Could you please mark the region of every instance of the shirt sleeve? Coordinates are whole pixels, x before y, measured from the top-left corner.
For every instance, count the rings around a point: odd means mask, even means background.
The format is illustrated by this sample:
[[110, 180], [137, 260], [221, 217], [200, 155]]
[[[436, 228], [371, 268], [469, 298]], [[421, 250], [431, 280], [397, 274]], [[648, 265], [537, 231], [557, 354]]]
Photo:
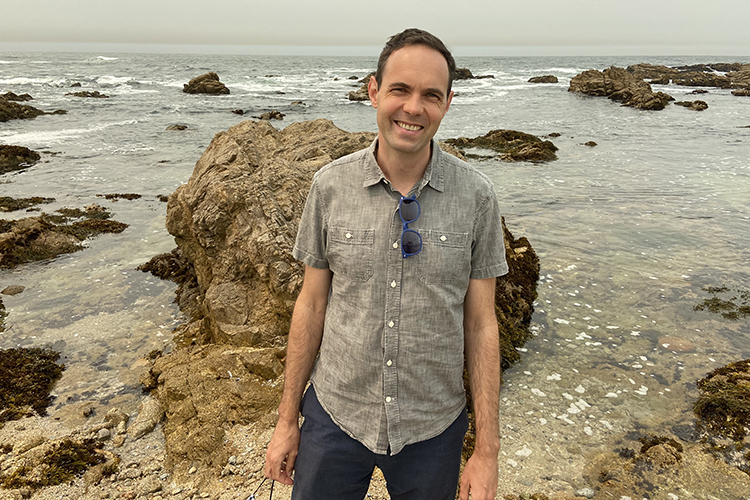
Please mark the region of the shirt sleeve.
[[327, 223], [324, 208], [322, 204], [317, 182], [314, 176], [312, 184], [305, 203], [299, 226], [295, 244], [292, 253], [294, 258], [311, 267], [325, 269], [329, 267], [326, 255], [326, 243]]
[[486, 279], [501, 276], [508, 273], [501, 217], [498, 202], [493, 188], [491, 188], [485, 199], [485, 203], [480, 207], [475, 224], [475, 231], [472, 246], [472, 255], [470, 279]]

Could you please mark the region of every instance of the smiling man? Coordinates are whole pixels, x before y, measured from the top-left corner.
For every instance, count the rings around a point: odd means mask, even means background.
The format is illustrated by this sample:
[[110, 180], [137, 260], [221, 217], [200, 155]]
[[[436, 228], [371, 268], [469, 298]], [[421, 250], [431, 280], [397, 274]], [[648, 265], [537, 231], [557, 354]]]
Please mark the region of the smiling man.
[[[482, 500], [496, 498], [499, 448], [498, 409], [500, 370], [498, 330], [494, 309], [495, 278], [507, 272], [498, 204], [492, 183], [468, 164], [442, 152], [434, 137], [453, 99], [454, 58], [439, 39], [423, 30], [409, 29], [390, 38], [380, 56], [376, 76], [369, 82], [369, 95], [377, 115], [378, 137], [369, 148], [337, 160], [317, 171], [307, 198], [293, 254], [306, 265], [303, 285], [294, 310], [289, 334], [285, 382], [278, 423], [267, 451], [265, 476], [293, 486], [292, 499], [364, 499], [375, 466], [382, 470], [391, 499], [454, 500], [458, 484], [463, 437], [467, 429], [466, 398], [462, 375], [465, 361], [468, 370], [476, 421], [476, 446], [461, 476], [460, 499]], [[298, 424], [300, 410], [305, 419], [301, 429]]]

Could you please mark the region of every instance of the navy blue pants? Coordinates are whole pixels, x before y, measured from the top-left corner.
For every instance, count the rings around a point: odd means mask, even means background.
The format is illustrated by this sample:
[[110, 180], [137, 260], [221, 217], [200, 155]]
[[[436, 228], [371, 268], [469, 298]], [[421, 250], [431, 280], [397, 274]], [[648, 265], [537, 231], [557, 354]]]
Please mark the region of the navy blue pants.
[[463, 439], [468, 426], [467, 414], [465, 410], [448, 429], [435, 438], [409, 445], [396, 455], [382, 455], [374, 453], [340, 429], [320, 405], [311, 385], [303, 398], [302, 413], [305, 418], [301, 431], [299, 454], [295, 466], [292, 500], [362, 500], [366, 495], [375, 466], [381, 469], [386, 480], [388, 491], [392, 500], [454, 500], [457, 488]]

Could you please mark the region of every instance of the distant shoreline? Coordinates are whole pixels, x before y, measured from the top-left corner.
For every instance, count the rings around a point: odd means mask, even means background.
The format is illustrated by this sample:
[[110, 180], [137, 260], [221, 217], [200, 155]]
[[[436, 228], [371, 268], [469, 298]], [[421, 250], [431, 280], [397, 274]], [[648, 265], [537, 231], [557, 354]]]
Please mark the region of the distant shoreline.
[[[125, 43], [36, 42], [0, 42], [0, 53], [17, 52], [59, 52], [200, 54], [251, 55], [286, 56], [324, 56], [377, 57], [381, 49], [377, 46], [263, 45], [217, 45]], [[738, 58], [750, 60], [750, 47], [738, 45], [618, 45], [594, 46], [572, 45], [549, 46], [455, 46], [451, 48], [456, 57], [619, 57], [623, 56], [644, 57], [679, 57]]]

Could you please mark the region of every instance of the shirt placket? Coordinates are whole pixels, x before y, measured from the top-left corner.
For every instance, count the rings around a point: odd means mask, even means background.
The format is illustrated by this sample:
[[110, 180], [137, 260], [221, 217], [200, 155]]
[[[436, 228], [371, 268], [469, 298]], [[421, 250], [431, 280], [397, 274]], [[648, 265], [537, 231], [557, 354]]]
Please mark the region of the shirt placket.
[[403, 447], [403, 443], [400, 421], [398, 386], [398, 365], [400, 361], [398, 356], [402, 282], [403, 276], [403, 259], [400, 247], [400, 239], [402, 226], [397, 207], [392, 216], [390, 235], [391, 247], [388, 254], [386, 280], [387, 280], [383, 352], [383, 397], [386, 413], [388, 437], [391, 452], [397, 452]]

